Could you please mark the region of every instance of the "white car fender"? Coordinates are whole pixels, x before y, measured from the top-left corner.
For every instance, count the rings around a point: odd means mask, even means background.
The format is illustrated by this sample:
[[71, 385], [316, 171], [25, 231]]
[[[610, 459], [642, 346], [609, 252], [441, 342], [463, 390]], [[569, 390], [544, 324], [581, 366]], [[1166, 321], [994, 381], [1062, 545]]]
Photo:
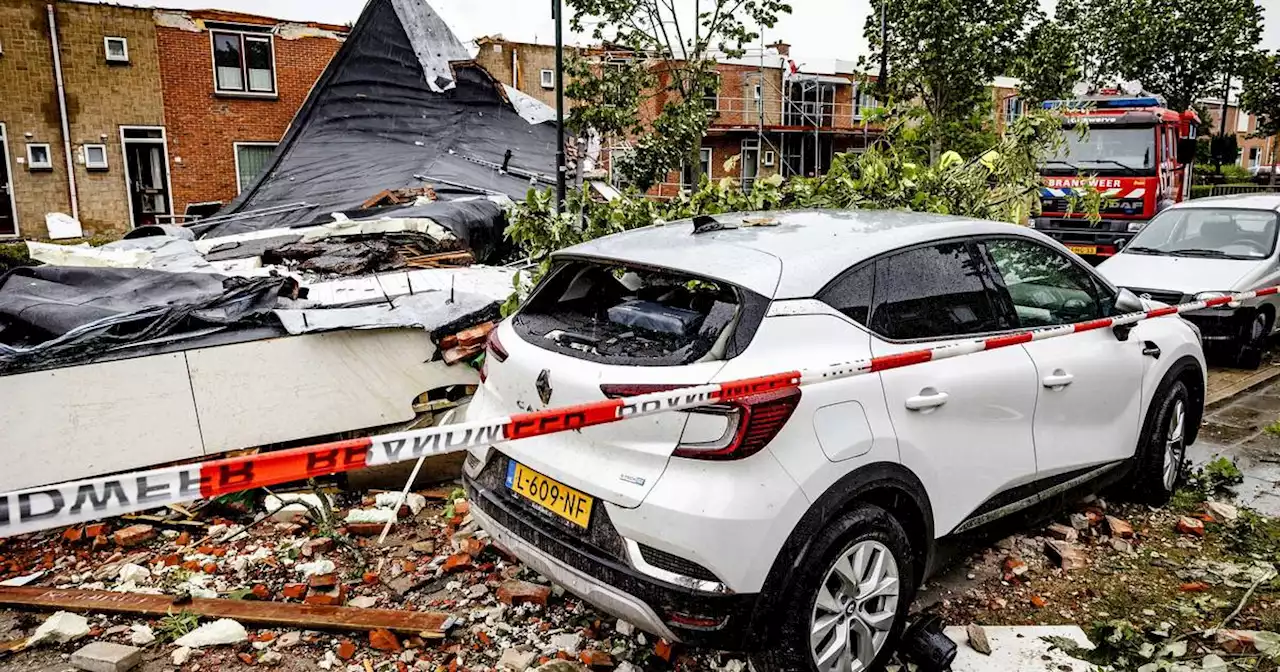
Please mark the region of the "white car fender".
[[1160, 384], [1172, 368], [1180, 361], [1189, 358], [1196, 362], [1201, 379], [1201, 390], [1207, 389], [1207, 367], [1198, 337], [1192, 326], [1180, 318], [1169, 317], [1147, 320], [1137, 323], [1128, 338], [1154, 343], [1159, 349], [1159, 357], [1148, 356], [1142, 384], [1142, 415], [1138, 420], [1140, 426], [1145, 420]]

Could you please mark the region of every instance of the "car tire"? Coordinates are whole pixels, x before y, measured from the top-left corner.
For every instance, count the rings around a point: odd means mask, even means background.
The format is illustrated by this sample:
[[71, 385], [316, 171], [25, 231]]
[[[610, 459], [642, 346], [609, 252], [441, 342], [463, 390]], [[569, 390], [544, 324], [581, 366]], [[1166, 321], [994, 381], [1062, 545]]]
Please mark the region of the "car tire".
[[1177, 378], [1164, 382], [1157, 390], [1147, 414], [1139, 440], [1135, 468], [1136, 492], [1140, 501], [1156, 505], [1164, 504], [1169, 500], [1182, 478], [1187, 446], [1186, 438], [1190, 428], [1186, 425], [1190, 416], [1190, 393], [1185, 383]]
[[[787, 587], [777, 615], [782, 619], [777, 642], [750, 659], [757, 672], [809, 671], [814, 672], [881, 670], [897, 647], [916, 588], [916, 569], [910, 542], [901, 524], [886, 510], [873, 505], [861, 505], [837, 518], [815, 536]], [[828, 664], [820, 666], [815, 650], [832, 655]], [[848, 582], [842, 576], [860, 576], [856, 582]], [[817, 633], [816, 643], [811, 644], [811, 633]]]
[[1259, 310], [1247, 324], [1243, 325], [1237, 343], [1238, 348], [1235, 358], [1235, 362], [1238, 367], [1250, 369], [1260, 368], [1270, 332], [1270, 318], [1266, 312]]

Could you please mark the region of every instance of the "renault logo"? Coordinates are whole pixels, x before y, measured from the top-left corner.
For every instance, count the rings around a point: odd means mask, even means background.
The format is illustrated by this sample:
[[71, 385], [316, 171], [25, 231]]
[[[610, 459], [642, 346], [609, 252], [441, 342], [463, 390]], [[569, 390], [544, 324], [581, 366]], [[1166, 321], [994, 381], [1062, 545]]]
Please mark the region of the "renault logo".
[[536, 388], [543, 406], [549, 406], [553, 392], [550, 381], [550, 373], [548, 369], [543, 369], [536, 379]]

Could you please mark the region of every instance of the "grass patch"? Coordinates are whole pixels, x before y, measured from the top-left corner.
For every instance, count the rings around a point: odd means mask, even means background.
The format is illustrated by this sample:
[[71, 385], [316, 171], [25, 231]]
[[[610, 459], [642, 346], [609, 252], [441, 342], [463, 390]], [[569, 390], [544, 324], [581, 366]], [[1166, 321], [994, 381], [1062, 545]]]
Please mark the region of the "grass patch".
[[155, 631], [157, 638], [166, 642], [178, 639], [196, 629], [199, 625], [199, 616], [186, 610], [176, 614], [170, 613], [158, 621]]

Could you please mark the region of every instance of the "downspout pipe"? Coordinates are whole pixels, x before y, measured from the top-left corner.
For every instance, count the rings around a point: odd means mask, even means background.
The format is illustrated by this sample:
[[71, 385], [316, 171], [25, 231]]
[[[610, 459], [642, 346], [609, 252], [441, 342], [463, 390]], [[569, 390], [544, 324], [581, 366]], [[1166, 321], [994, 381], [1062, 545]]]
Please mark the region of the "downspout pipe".
[[54, 4], [46, 4], [47, 11], [58, 99], [62, 134], [68, 179], [71, 216], [79, 222], [78, 194], [66, 103], [66, 97], [60, 55], [60, 49]]

